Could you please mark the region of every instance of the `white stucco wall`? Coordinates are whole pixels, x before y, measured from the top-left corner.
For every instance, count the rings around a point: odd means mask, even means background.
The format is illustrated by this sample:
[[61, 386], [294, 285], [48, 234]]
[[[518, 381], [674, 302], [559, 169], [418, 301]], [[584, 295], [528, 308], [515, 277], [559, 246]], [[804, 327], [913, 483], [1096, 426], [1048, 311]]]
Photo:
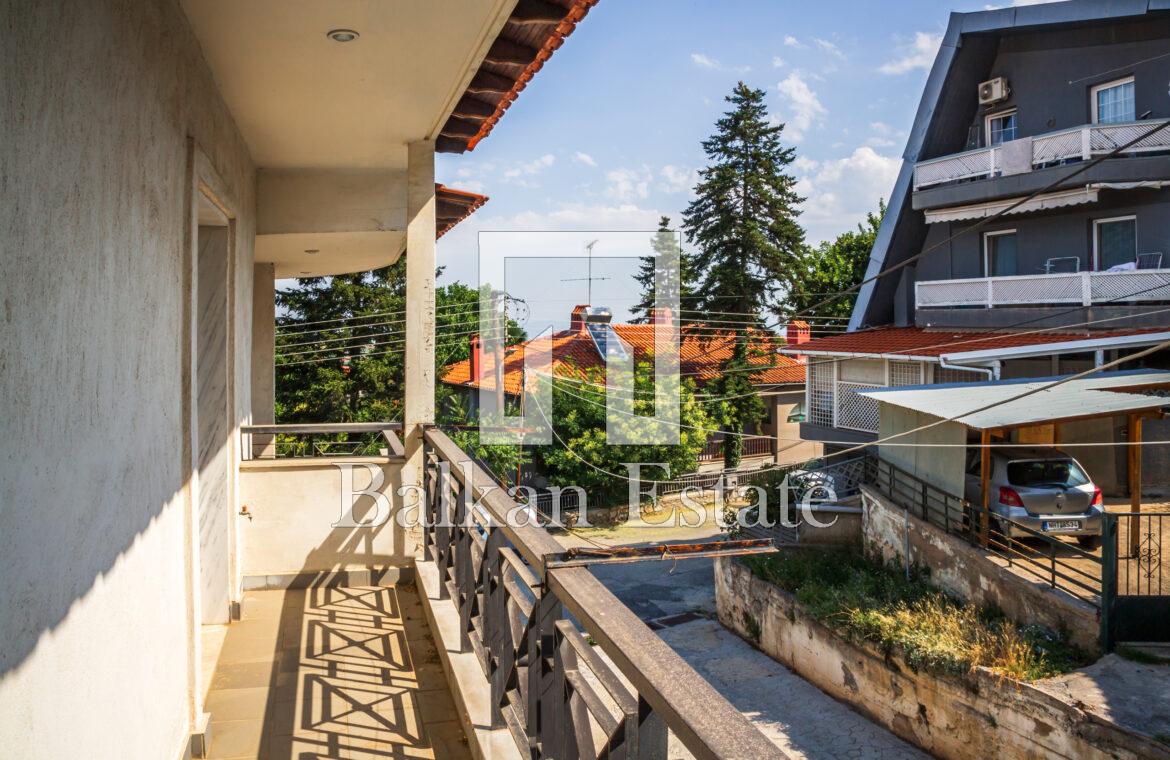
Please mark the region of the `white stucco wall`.
[[[57, 2], [14, 0], [0, 9], [0, 136], [0, 243], [4, 265], [0, 286], [0, 580], [0, 755], [22, 759], [74, 757], [167, 760], [178, 756], [191, 730], [191, 637], [183, 489], [190, 473], [181, 459], [181, 334], [189, 135], [201, 147], [238, 203], [234, 288], [236, 308], [229, 344], [237, 357], [249, 355], [255, 174], [250, 158], [175, 0]], [[249, 415], [249, 361], [231, 362], [236, 425]]]
[[[241, 566], [246, 585], [260, 587], [265, 576], [290, 576], [348, 570], [383, 570], [407, 567], [413, 563], [414, 545], [408, 530], [404, 530], [395, 519], [403, 502], [397, 491], [401, 484], [401, 464], [356, 457], [333, 461], [327, 459], [307, 460], [250, 461], [241, 464], [241, 504], [246, 506], [252, 518], [240, 522]], [[387, 499], [381, 513], [388, 518], [380, 525], [369, 527], [331, 527], [341, 520], [343, 473], [336, 464], [352, 466], [352, 486], [357, 491], [371, 486], [371, 467], [381, 472], [382, 486], [376, 490]], [[349, 506], [352, 523], [373, 522], [379, 513], [372, 496], [358, 496]]]
[[[912, 475], [956, 496], [962, 496], [964, 492], [965, 445], [967, 436], [966, 427], [954, 422], [946, 422], [922, 431], [894, 439], [889, 443], [908, 444], [912, 445], [879, 445], [880, 458], [895, 464]], [[906, 409], [882, 402], [880, 408], [879, 438], [882, 439], [940, 421], [938, 417]]]

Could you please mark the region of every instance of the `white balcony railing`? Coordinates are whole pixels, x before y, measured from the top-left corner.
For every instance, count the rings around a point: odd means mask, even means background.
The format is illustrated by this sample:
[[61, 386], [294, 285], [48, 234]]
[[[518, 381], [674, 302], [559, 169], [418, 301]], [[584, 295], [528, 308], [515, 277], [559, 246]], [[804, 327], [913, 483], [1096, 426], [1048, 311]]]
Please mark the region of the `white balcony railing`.
[[1062, 304], [1098, 305], [1106, 303], [1136, 303], [1156, 301], [1170, 301], [1170, 268], [1113, 272], [1085, 272], [916, 282], [916, 307], [920, 309], [969, 306], [984, 307]]
[[[1166, 121], [1153, 120], [1116, 124], [1088, 125], [1023, 139], [1031, 142], [1031, 169], [1071, 160], [1089, 160], [1094, 157], [1107, 154], [1148, 132]], [[1004, 147], [982, 148], [916, 163], [914, 189], [918, 190], [936, 185], [963, 180], [996, 177], [1004, 173], [1003, 157]], [[1155, 133], [1128, 148], [1127, 153], [1170, 151], [1170, 128]]]

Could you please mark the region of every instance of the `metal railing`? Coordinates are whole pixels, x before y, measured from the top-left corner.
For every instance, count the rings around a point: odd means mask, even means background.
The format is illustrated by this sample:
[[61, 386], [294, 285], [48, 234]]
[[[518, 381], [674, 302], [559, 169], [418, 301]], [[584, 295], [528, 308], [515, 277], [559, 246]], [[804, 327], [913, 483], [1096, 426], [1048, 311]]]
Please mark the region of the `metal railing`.
[[962, 307], [967, 306], [990, 308], [998, 306], [1073, 304], [1088, 306], [1099, 303], [1132, 303], [1170, 301], [1170, 268], [1113, 272], [1087, 271], [1076, 273], [1064, 273], [926, 281], [915, 283], [916, 308]]
[[1117, 579], [1116, 594], [1124, 596], [1161, 596], [1170, 595], [1170, 563], [1163, 561], [1164, 544], [1170, 544], [1167, 540], [1167, 533], [1170, 529], [1170, 513], [1162, 512], [1113, 513], [1118, 525], [1117, 548]]
[[[423, 534], [424, 561], [436, 565], [442, 593], [458, 608], [463, 651], [474, 652], [490, 685], [492, 728], [507, 728], [523, 756], [533, 758], [633, 758], [665, 756], [667, 728], [698, 758], [781, 758], [786, 756], [583, 566], [557, 566], [566, 549], [542, 527], [507, 520], [518, 507], [481, 468], [462, 465], [470, 459], [439, 429], [425, 431], [425, 487], [427, 516]], [[598, 644], [604, 657], [591, 647]]]
[[[769, 456], [774, 456], [776, 451], [776, 440], [774, 436], [764, 435], [760, 436], [745, 436], [742, 445], [742, 456], [746, 457]], [[723, 436], [713, 436], [707, 440], [703, 449], [698, 456], [699, 461], [715, 461], [723, 459]]]
[[1055, 588], [1062, 589], [1098, 607], [1102, 593], [1102, 558], [1094, 553], [1001, 516], [983, 512], [982, 508], [929, 483], [885, 460], [878, 459], [875, 464], [873, 487], [915, 517], [957, 536], [1001, 559], [1016, 570], [1024, 572]]
[[[1138, 122], [1087, 125], [1021, 139], [1030, 141], [1032, 150], [1031, 165], [1033, 170], [1051, 165], [1074, 161], [1088, 161], [1095, 157], [1108, 154], [1159, 125], [1158, 119]], [[986, 147], [919, 162], [915, 167], [914, 190], [918, 190], [937, 185], [971, 179], [981, 179], [999, 176], [1003, 172], [1002, 147]], [[1128, 147], [1127, 154], [1170, 151], [1170, 131], [1162, 130]]]
[[404, 457], [404, 446], [395, 432], [401, 430], [401, 424], [392, 422], [374, 422], [370, 423], [343, 423], [260, 425], [241, 426], [243, 460], [339, 457], [354, 456], [381, 456], [399, 459]]

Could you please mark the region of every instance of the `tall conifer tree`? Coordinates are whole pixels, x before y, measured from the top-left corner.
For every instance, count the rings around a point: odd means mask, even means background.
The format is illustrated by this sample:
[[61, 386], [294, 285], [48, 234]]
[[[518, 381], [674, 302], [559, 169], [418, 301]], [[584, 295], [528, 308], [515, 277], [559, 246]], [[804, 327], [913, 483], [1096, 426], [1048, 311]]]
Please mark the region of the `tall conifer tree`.
[[780, 139], [784, 126], [768, 118], [764, 90], [752, 89], [740, 81], [727, 100], [733, 108], [717, 121], [715, 134], [702, 144], [710, 163], [700, 174], [695, 197], [684, 213], [684, 228], [696, 252], [695, 310], [722, 313], [711, 318], [738, 321], [733, 327], [735, 349], [711, 390], [728, 399], [717, 406], [717, 418], [728, 435], [724, 435], [724, 463], [727, 468], [737, 467], [742, 455], [742, 433], [747, 425], [762, 419], [764, 407], [750, 383], [749, 363], [772, 364], [771, 356], [763, 360], [749, 356], [749, 331], [763, 328], [762, 312], [779, 310], [781, 299], [793, 289], [793, 278], [799, 275], [805, 250], [803, 230], [796, 221], [802, 199], [795, 191], [796, 179], [787, 171], [795, 156], [795, 149], [783, 146]]

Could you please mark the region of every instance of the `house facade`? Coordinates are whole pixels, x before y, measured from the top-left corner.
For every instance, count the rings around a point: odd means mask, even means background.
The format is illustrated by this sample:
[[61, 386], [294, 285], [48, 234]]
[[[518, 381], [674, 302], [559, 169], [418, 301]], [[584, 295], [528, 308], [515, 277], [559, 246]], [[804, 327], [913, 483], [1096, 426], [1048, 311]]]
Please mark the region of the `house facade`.
[[[1170, 56], [1170, 9], [1142, 0], [1108, 3], [1073, 1], [952, 15], [911, 130], [902, 165], [846, 334], [816, 339], [800, 349], [808, 356], [807, 417], [801, 435], [838, 449], [877, 438], [878, 404], [860, 393], [877, 388], [1064, 375], [1099, 366], [1170, 338], [1170, 244]], [[1123, 469], [1113, 453], [1087, 455], [1103, 460], [1097, 469]], [[1121, 431], [1101, 428], [1092, 435], [1118, 441]], [[1157, 354], [1141, 364], [1160, 368], [1166, 360]], [[1033, 438], [1052, 443], [1051, 432], [1037, 431]]]

